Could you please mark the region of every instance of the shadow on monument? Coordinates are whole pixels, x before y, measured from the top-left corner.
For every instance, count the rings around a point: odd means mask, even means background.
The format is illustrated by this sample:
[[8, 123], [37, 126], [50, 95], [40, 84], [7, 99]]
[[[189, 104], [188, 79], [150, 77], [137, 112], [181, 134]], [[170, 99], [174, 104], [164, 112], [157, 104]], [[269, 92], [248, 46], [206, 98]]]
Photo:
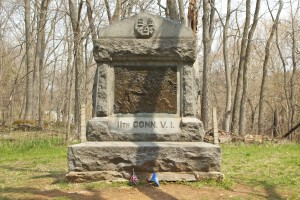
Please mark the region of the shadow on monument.
[[[181, 91], [180, 87], [181, 81], [180, 79], [181, 75], [181, 67], [177, 58], [174, 57], [171, 62], [167, 63], [161, 58], [156, 60], [152, 58], [152, 64], [156, 66], [146, 66], [149, 68], [145, 76], [140, 76], [135, 79], [140, 81], [138, 91], [133, 91], [138, 98], [133, 104], [135, 104], [135, 113], [130, 113], [135, 115], [135, 121], [139, 123], [136, 125], [142, 128], [148, 123], [147, 132], [143, 133], [145, 138], [142, 142], [140, 137], [133, 138], [135, 144], [139, 146], [136, 153], [136, 166], [133, 166], [138, 176], [140, 172], [147, 172], [151, 174], [156, 171], [159, 180], [159, 172], [167, 172], [158, 160], [166, 160], [169, 158], [158, 158], [160, 148], [157, 144], [157, 142], [163, 142], [172, 141], [175, 139], [166, 138], [156, 131], [158, 127], [167, 129], [172, 127], [164, 121], [157, 121], [160, 119], [172, 117], [180, 118], [181, 111], [180, 113], [181, 105], [180, 107]], [[141, 187], [137, 187], [138, 190], [152, 199], [164, 199], [175, 200], [176, 198], [164, 192], [160, 189], [154, 187], [153, 190], [146, 190]], [[164, 21], [157, 29], [158, 34], [164, 31], [165, 23], [170, 23], [168, 22]], [[162, 39], [160, 39], [158, 48], [163, 50], [165, 46]], [[177, 46], [179, 38], [174, 37], [172, 42], [176, 41], [172, 46]], [[147, 121], [141, 121], [141, 114], [145, 114]], [[154, 40], [153, 45], [154, 47], [156, 45]], [[175, 32], [179, 37], [179, 32]], [[132, 85], [136, 84], [133, 80]], [[176, 22], [171, 23], [177, 23], [180, 27], [181, 25]], [[144, 143], [148, 143], [145, 147]], [[156, 64], [155, 61], [159, 61]]]

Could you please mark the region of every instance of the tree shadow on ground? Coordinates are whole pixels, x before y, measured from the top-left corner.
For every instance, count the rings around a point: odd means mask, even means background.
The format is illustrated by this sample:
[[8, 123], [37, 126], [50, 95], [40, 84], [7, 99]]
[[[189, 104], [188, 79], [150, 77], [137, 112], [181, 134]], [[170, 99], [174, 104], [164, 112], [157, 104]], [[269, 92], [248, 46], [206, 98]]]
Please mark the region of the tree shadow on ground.
[[53, 178], [54, 180], [52, 184], [61, 183], [66, 183], [68, 182], [65, 177], [67, 173], [65, 170], [40, 170], [33, 168], [20, 168], [8, 166], [3, 166], [3, 164], [0, 168], [16, 172], [16, 171], [23, 172], [31, 172], [35, 174], [41, 174], [39, 175], [34, 175], [29, 178], [32, 179], [36, 179], [49, 178]]
[[[250, 184], [246, 184], [248, 185], [248, 187], [254, 186], [251, 188], [251, 192], [249, 191], [247, 192], [234, 190], [239, 193], [246, 193], [250, 195], [250, 194], [255, 196], [259, 198], [263, 198], [272, 200], [274, 199], [279, 200], [284, 199], [276, 190], [276, 186], [267, 182], [268, 181], [264, 181], [253, 179], [249, 179]], [[264, 192], [265, 192], [264, 194], [260, 194], [253, 189], [253, 187], [258, 187], [263, 188]], [[234, 179], [236, 179], [236, 183], [241, 184], [239, 185], [244, 185], [241, 181], [235, 178], [231, 178]]]
[[[115, 188], [116, 191], [115, 196], [111, 193], [113, 196], [107, 197], [105, 198], [101, 190], [91, 190], [71, 191], [73, 192], [67, 191], [63, 191], [58, 189], [46, 190], [42, 190], [37, 188], [31, 187], [8, 187], [0, 189], [1, 196], [0, 197], [2, 199], [8, 199], [11, 197], [16, 197], [22, 199], [40, 199], [59, 198], [68, 198], [74, 200], [94, 200], [116, 199], [120, 198], [121, 195], [123, 199], [132, 199], [128, 196], [128, 192], [124, 195], [117, 194], [117, 192], [123, 193], [122, 189], [121, 191]], [[149, 186], [137, 186], [137, 190], [149, 198], [153, 199], [176, 200], [177, 198], [173, 197], [173, 196], [163, 192], [161, 188]], [[146, 198], [139, 195], [137, 196], [130, 196], [134, 199], [144, 199]]]
[[267, 199], [273, 200], [274, 199], [279, 200], [284, 199], [286, 198], [284, 198], [279, 194], [278, 193], [276, 190], [276, 186], [267, 182], [268, 181], [255, 181], [259, 184], [264, 187], [265, 190], [268, 196]]
[[41, 190], [36, 188], [30, 187], [20, 187], [16, 188], [8, 187], [9, 188], [0, 189], [0, 193], [5, 194], [9, 197], [13, 196], [12, 195], [16, 196], [16, 194], [24, 195], [25, 199], [27, 198], [27, 195], [30, 195], [30, 199], [47, 199], [51, 198], [60, 197], [68, 198], [74, 200], [81, 200], [86, 199], [93, 200], [95, 199], [100, 200], [104, 199], [101, 195], [101, 191], [86, 191], [66, 192], [57, 189], [49, 190]]
[[67, 172], [62, 170], [57, 170], [59, 171], [53, 170], [49, 171], [48, 170], [46, 174], [33, 176], [32, 175], [31, 179], [36, 179], [49, 178], [53, 178], [54, 180], [52, 184], [63, 183], [68, 183], [67, 179], [66, 181], [66, 176]]
[[137, 188], [139, 191], [140, 192], [147, 196], [151, 199], [155, 199], [172, 200], [176, 200], [178, 199], [173, 196], [163, 191], [162, 190], [160, 187], [152, 186], [142, 186]]

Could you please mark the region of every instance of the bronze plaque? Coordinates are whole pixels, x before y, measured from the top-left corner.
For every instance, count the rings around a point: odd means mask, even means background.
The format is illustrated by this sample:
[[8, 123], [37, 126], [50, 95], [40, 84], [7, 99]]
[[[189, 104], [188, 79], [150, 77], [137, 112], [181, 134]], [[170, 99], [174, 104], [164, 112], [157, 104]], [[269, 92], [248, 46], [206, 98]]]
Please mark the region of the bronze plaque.
[[115, 67], [114, 71], [115, 75], [115, 88], [114, 113], [170, 113], [175, 114], [177, 110], [177, 67]]

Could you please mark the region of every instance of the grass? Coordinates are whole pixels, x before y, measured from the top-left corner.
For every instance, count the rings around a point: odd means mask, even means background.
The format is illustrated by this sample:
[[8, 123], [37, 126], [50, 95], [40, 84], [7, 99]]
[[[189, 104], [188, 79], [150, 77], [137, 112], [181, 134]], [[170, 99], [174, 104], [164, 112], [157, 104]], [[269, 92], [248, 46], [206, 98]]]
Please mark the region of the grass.
[[[30, 133], [16, 132], [9, 135], [0, 134], [0, 200], [5, 199], [37, 199], [41, 195], [53, 197], [52, 199], [72, 199], [69, 193], [75, 191], [96, 191], [117, 188], [132, 188], [128, 183], [117, 183], [119, 182], [108, 183], [98, 182], [92, 183], [70, 184], [64, 179], [67, 172], [67, 145], [63, 143], [63, 136], [40, 132]], [[271, 199], [300, 199], [300, 144], [280, 144], [266, 143], [248, 145], [242, 144], [222, 145], [222, 171], [225, 176], [225, 181], [186, 182], [182, 184], [195, 188], [216, 188], [216, 190], [223, 190], [232, 191], [242, 187], [251, 188], [255, 191], [265, 191]], [[147, 187], [142, 184], [138, 187]], [[51, 192], [51, 195], [45, 192]], [[234, 197], [236, 200], [240, 197]], [[53, 192], [55, 195], [51, 196]]]
[[63, 138], [59, 136], [54, 136], [51, 134], [45, 134], [41, 132], [33, 133], [24, 133], [16, 132], [8, 136], [6, 135], [1, 135], [0, 140], [0, 181], [0, 199], [7, 198], [1, 196], [1, 192], [8, 192], [8, 194], [12, 193], [19, 198], [26, 197], [26, 191], [31, 191], [37, 185], [47, 183], [51, 185], [54, 180], [57, 180], [66, 173], [67, 168], [66, 164], [67, 146], [63, 144]]
[[248, 184], [252, 186], [257, 186], [257, 185], [270, 188], [275, 187], [298, 188], [300, 184], [300, 144], [279, 144], [267, 143], [262, 145], [258, 144], [248, 145], [241, 144], [236, 146], [235, 145], [227, 146], [229, 145], [223, 147], [223, 159], [222, 168], [226, 175], [227, 179], [231, 179], [244, 184]]
[[131, 187], [131, 185], [127, 182], [108, 182], [110, 183], [102, 182], [94, 182], [90, 183], [86, 183], [82, 184], [84, 185], [83, 187], [87, 190], [93, 190], [109, 188], [114, 188], [127, 187]]

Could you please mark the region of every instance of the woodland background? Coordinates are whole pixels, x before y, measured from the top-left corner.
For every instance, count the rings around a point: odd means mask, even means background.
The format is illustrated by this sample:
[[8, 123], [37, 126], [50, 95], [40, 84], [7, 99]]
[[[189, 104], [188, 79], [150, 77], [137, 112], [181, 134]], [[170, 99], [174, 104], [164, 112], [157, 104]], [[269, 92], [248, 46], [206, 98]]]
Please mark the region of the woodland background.
[[[198, 52], [195, 66], [199, 91], [199, 116], [207, 130], [211, 128], [211, 114], [213, 106], [217, 108], [219, 129], [237, 134], [266, 134], [274, 136], [282, 135], [300, 122], [299, 106], [300, 82], [298, 69], [300, 54], [299, 46], [300, 32], [299, 12], [300, 4], [299, 0], [197, 0], [61, 0], [0, 0], [0, 125], [10, 125], [17, 120], [37, 120], [37, 126], [42, 129], [45, 121], [62, 121], [68, 136], [79, 137], [82, 122], [80, 115], [85, 115], [87, 120], [92, 118], [92, 86], [96, 65], [93, 59], [92, 48], [99, 29], [135, 14], [142, 10], [175, 20], [191, 28], [196, 35]], [[70, 127], [72, 123], [76, 124], [73, 132]]]

